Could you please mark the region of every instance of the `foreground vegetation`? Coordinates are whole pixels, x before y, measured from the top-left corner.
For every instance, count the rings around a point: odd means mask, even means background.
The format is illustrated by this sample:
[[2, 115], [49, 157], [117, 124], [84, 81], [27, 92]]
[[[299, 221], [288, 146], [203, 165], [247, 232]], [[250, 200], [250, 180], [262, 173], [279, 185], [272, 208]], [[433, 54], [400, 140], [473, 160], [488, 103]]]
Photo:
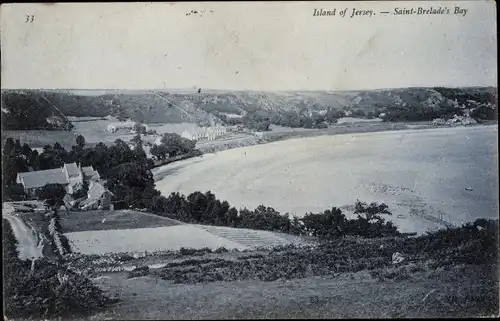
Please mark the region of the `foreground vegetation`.
[[[423, 273], [430, 279], [438, 281], [445, 270], [456, 273], [465, 269], [477, 270], [481, 291], [470, 297], [445, 298], [446, 303], [460, 300], [460, 305], [455, 308], [463, 312], [465, 306], [473, 305], [480, 315], [495, 314], [498, 310], [498, 220], [477, 220], [458, 228], [445, 229], [418, 237], [397, 236], [378, 238], [365, 238], [349, 236], [321, 240], [318, 244], [299, 246], [292, 245], [238, 252], [228, 251], [222, 248], [215, 251], [208, 249], [183, 249], [174, 253], [150, 253], [148, 257], [161, 259], [166, 265], [160, 268], [154, 268], [142, 265], [127, 273], [129, 278], [149, 276], [180, 284], [244, 281], [261, 281], [268, 282], [316, 277], [333, 278], [363, 271], [378, 282], [400, 282], [410, 280]], [[134, 264], [142, 259], [125, 253], [109, 256], [69, 254], [58, 265], [42, 260], [36, 263], [34, 271], [30, 276], [30, 263], [16, 260], [13, 234], [6, 232], [4, 224], [4, 262], [9, 261], [6, 272], [6, 309], [8, 317], [34, 315], [48, 317], [78, 311], [85, 314], [114, 303], [90, 283], [83, 274], [97, 275], [92, 271], [99, 266], [104, 272], [109, 264]], [[404, 258], [403, 262], [394, 263], [393, 256], [398, 251]], [[76, 274], [68, 270], [67, 265], [85, 273]], [[29, 302], [26, 309], [21, 310], [19, 304]], [[42, 290], [32, 290], [37, 283]], [[444, 304], [436, 301], [430, 304]], [[70, 281], [64, 281], [64, 275]], [[107, 269], [112, 271], [121, 269]]]
[[[478, 220], [458, 228], [442, 230], [418, 237], [392, 237], [372, 239], [351, 237], [324, 240], [315, 246], [298, 247], [293, 245], [277, 247], [270, 250], [263, 250], [241, 256], [236, 260], [222, 257], [190, 258], [170, 263], [160, 269], [151, 269], [145, 266], [139, 267], [129, 273], [129, 278], [151, 274], [174, 283], [191, 283], [245, 280], [274, 281], [280, 279], [292, 279], [316, 276], [330, 276], [340, 273], [351, 273], [367, 270], [374, 277], [381, 280], [410, 278], [413, 272], [424, 271], [434, 271], [461, 265], [479, 265], [488, 267], [489, 274], [484, 276], [493, 282], [498, 279], [498, 220]], [[394, 263], [392, 257], [395, 252], [401, 252], [405, 260], [399, 263]], [[210, 249], [189, 254], [211, 253]], [[496, 295], [498, 303], [498, 291], [487, 294], [493, 297]]]
[[17, 241], [8, 222], [4, 218], [2, 224], [3, 234], [3, 261], [4, 271], [3, 275], [4, 287], [4, 315], [10, 318], [24, 318], [31, 317], [42, 318], [65, 317], [77, 315], [85, 315], [112, 304], [115, 300], [109, 298], [87, 278], [60, 265], [46, 258], [39, 259], [32, 261], [23, 261], [18, 258]]

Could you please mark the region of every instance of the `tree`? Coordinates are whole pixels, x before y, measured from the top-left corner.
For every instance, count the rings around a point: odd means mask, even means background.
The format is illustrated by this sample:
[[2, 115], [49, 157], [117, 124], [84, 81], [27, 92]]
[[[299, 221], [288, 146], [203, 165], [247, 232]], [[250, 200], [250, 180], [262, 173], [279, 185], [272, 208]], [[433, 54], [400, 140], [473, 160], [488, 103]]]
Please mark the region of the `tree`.
[[160, 160], [162, 160], [166, 159], [168, 152], [167, 154], [167, 150], [163, 144], [159, 145], [153, 145], [150, 150], [151, 154], [155, 157]]
[[86, 142], [84, 136], [80, 135], [79, 134], [76, 138], [76, 143], [78, 147], [83, 148], [85, 146]]
[[114, 200], [123, 202], [130, 206], [144, 208], [144, 193], [146, 192], [150, 193], [149, 189], [154, 188], [154, 179], [147, 162], [130, 162], [128, 163], [123, 163], [109, 170], [107, 174], [107, 186], [114, 194]]
[[34, 171], [39, 170], [40, 166], [39, 161], [39, 154], [37, 150], [33, 150], [28, 160], [28, 166], [30, 166]]
[[26, 195], [24, 191], [24, 187], [20, 184], [11, 184], [13, 185], [6, 186], [3, 190], [3, 194], [4, 200], [9, 201], [21, 201], [25, 200], [26, 196]]
[[3, 153], [5, 154], [3, 155], [14, 156], [15, 154], [15, 143], [13, 138], [10, 137], [5, 140]]
[[309, 213], [305, 215], [302, 219], [303, 224], [305, 230], [315, 236], [322, 238], [334, 238], [339, 237], [345, 234], [346, 224], [347, 221], [345, 216], [339, 208], [333, 207], [333, 208], [322, 213], [317, 214]]
[[21, 154], [25, 156], [25, 159], [29, 159], [30, 156], [32, 151], [28, 144], [24, 143], [21, 150]]
[[48, 184], [43, 187], [39, 188], [36, 193], [37, 197], [41, 200], [44, 200], [49, 206], [57, 208], [63, 204], [62, 200], [66, 194], [64, 186], [60, 184]]
[[341, 110], [336, 109], [332, 108], [329, 108], [325, 116], [326, 121], [330, 122], [331, 123], [336, 123], [338, 118], [344, 117], [345, 113]]
[[131, 141], [135, 146], [137, 148], [142, 148], [143, 142], [140, 134], [136, 134], [131, 140]]
[[498, 109], [496, 105], [490, 104], [481, 104], [480, 106], [474, 109], [471, 113], [471, 117], [477, 120], [494, 120], [498, 118]]
[[350, 227], [349, 229], [350, 233], [360, 235], [366, 237], [376, 237], [391, 236], [399, 234], [396, 227], [390, 222], [385, 222], [385, 219], [380, 216], [381, 214], [392, 215], [392, 213], [388, 210], [388, 206], [384, 203], [380, 204], [373, 202], [369, 204], [357, 200], [355, 204], [355, 209], [354, 214], [357, 214], [357, 220], [350, 221]]
[[53, 149], [55, 150], [59, 150], [61, 151], [65, 150], [59, 142], [56, 142], [54, 145]]
[[133, 129], [133, 131], [139, 134], [147, 134], [147, 130], [146, 126], [143, 125], [139, 123], [135, 123]]
[[304, 117], [302, 123], [303, 123], [303, 127], [306, 128], [313, 128], [314, 123], [312, 119], [308, 117]]
[[183, 154], [191, 152], [196, 148], [196, 142], [182, 137], [175, 133], [165, 133], [161, 140], [161, 144], [164, 145], [166, 152], [170, 157], [174, 157]]
[[357, 200], [355, 204], [355, 209], [354, 214], [356, 214], [360, 217], [364, 218], [367, 222], [371, 223], [375, 221], [379, 221], [383, 218], [378, 214], [383, 214], [392, 215], [392, 213], [388, 210], [388, 206], [384, 203], [380, 204], [373, 202], [368, 205], [367, 203]]

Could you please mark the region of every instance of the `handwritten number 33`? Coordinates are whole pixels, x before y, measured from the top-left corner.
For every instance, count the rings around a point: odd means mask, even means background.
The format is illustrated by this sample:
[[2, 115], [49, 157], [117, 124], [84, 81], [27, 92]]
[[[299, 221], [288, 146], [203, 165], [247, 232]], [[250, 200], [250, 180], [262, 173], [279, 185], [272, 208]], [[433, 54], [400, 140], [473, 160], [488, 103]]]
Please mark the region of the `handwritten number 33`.
[[25, 23], [29, 23], [27, 22], [32, 23], [34, 20], [34, 15], [26, 15], [26, 19]]

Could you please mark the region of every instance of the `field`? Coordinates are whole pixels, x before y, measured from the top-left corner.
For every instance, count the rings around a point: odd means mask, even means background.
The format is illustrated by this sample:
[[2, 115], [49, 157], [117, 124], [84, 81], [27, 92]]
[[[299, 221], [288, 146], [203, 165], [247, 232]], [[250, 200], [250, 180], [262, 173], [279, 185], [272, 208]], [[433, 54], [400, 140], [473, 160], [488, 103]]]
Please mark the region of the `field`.
[[73, 251], [86, 254], [124, 253], [149, 251], [150, 252], [170, 250], [178, 250], [183, 247], [186, 248], [195, 248], [199, 249], [207, 247], [215, 250], [220, 247], [225, 247], [229, 249], [245, 249], [246, 247], [240, 244], [218, 237], [203, 230], [189, 225], [176, 225], [178, 226], [150, 228], [141, 228], [122, 230], [103, 230], [65, 233], [71, 245]]
[[55, 142], [59, 142], [66, 150], [71, 150], [71, 146], [75, 145], [75, 140], [76, 136], [72, 132], [68, 131], [52, 130], [2, 130], [2, 147], [4, 144], [4, 140], [9, 137], [15, 140], [19, 139], [21, 144], [27, 143], [31, 148], [40, 148], [46, 145], [54, 145]]
[[406, 130], [365, 134], [352, 134], [295, 139], [220, 152], [160, 167], [154, 171], [157, 177], [156, 187], [165, 195], [178, 191], [187, 194], [197, 191], [212, 191], [220, 199], [227, 200], [232, 206], [254, 208], [261, 204], [272, 207], [283, 213], [294, 213], [300, 216], [306, 213], [354, 204], [355, 200], [385, 202], [395, 214], [392, 218], [403, 232], [423, 232], [428, 229], [443, 227], [445, 222], [456, 224], [482, 217], [496, 218], [498, 214], [498, 190], [497, 137], [498, 126], [479, 126], [475, 127], [417, 130]]
[[139, 228], [151, 228], [173, 226], [181, 224], [180, 222], [170, 219], [147, 213], [133, 211], [131, 210], [119, 210], [115, 211], [96, 211], [74, 212], [64, 213], [66, 212], [61, 212], [61, 226], [64, 233], [87, 231], [116, 229], [121, 230]]
[[[75, 252], [86, 254], [97, 254], [131, 252], [175, 251], [183, 247], [196, 249], [209, 248], [213, 250], [222, 247], [229, 249], [243, 249], [294, 244], [301, 244], [304, 240], [294, 236], [271, 232], [211, 226], [185, 224], [171, 219], [158, 216], [153, 214], [128, 210], [110, 211], [60, 212], [62, 231], [69, 240], [72, 248]], [[46, 228], [46, 221], [43, 214], [24, 213], [19, 216], [40, 232]]]
[[72, 249], [76, 252], [84, 254], [97, 254], [118, 253], [176, 251], [182, 248], [200, 249], [207, 248], [215, 250], [221, 247], [240, 250], [265, 247], [279, 246], [291, 244], [301, 244], [305, 242], [301, 238], [263, 231], [206, 226], [186, 224], [168, 226], [152, 228], [100, 229], [64, 233], [70, 242]]
[[[115, 117], [108, 117], [108, 119], [101, 119], [89, 121], [81, 121], [86, 120], [90, 117], [71, 117], [74, 126], [73, 131], [76, 135], [80, 134], [84, 136], [87, 142], [92, 143], [104, 142], [105, 143], [112, 143], [117, 139], [121, 139], [127, 142], [136, 135], [126, 132], [122, 132], [112, 133], [107, 130], [107, 126], [112, 123], [119, 122]], [[180, 134], [185, 130], [199, 127], [195, 124], [189, 123], [176, 123], [172, 124], [160, 123], [148, 124], [148, 128], [156, 131], [160, 135], [168, 132]], [[155, 140], [157, 136], [143, 136], [143, 139], [147, 139], [151, 137], [151, 143]]]

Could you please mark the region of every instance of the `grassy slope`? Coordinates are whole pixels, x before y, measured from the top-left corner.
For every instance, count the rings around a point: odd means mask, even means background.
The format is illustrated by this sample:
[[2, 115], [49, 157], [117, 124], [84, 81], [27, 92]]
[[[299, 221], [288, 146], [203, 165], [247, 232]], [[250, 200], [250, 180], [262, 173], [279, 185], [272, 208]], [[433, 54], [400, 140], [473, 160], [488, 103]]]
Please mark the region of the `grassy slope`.
[[242, 281], [187, 285], [183, 284], [174, 284], [148, 277], [126, 279], [118, 274], [110, 275], [111, 279], [103, 279], [96, 281], [103, 289], [117, 292], [122, 300], [118, 305], [101, 314], [96, 315], [90, 319], [101, 319], [109, 316], [115, 319], [186, 319], [279, 318], [349, 318], [364, 317], [368, 318], [415, 317], [442, 317], [491, 315], [493, 310], [486, 300], [495, 300], [494, 296], [484, 294], [496, 290], [493, 284], [484, 281], [482, 266], [465, 266], [459, 269], [443, 270], [433, 274], [426, 272], [415, 272], [410, 278], [398, 281], [390, 280], [379, 281], [374, 279], [364, 272], [343, 275], [335, 278], [313, 277], [283, 281], [264, 282], [260, 281]]
[[[162, 227], [183, 224], [174, 220], [147, 213], [138, 212], [129, 210], [121, 210], [117, 211], [92, 211], [61, 213], [61, 225], [64, 233], [84, 231], [103, 230], [128, 229]], [[101, 222], [105, 219], [104, 223]]]
[[[164, 255], [160, 261], [168, 266], [152, 268], [143, 276], [130, 278], [130, 273], [107, 273], [105, 277], [95, 280], [103, 289], [118, 293], [123, 301], [117, 306], [93, 318], [157, 319], [174, 318], [182, 319], [203, 318], [266, 318], [379, 317], [455, 317], [498, 315], [498, 222], [484, 230], [471, 226], [458, 230], [441, 231], [433, 235], [419, 238], [406, 238], [402, 237], [375, 239], [347, 238], [326, 243], [310, 248], [285, 247], [271, 250], [248, 251], [243, 253]], [[392, 263], [393, 252], [402, 252], [406, 259], [397, 266]], [[80, 258], [78, 266], [83, 267], [94, 262]], [[134, 260], [129, 257], [126, 265], [137, 265], [142, 259]]]
[[[72, 232], [98, 230], [123, 229], [148, 228], [179, 225], [183, 223], [174, 220], [147, 213], [128, 210], [106, 211], [100, 210], [94, 211], [71, 212], [63, 211], [59, 212], [61, 225], [63, 234]], [[44, 214], [22, 213], [17, 214], [38, 231], [43, 232], [47, 227], [47, 221], [44, 217]], [[101, 220], [106, 219], [103, 224]]]
[[[308, 248], [286, 247], [240, 252], [212, 253], [196, 252], [156, 254], [143, 258], [115, 255], [111, 257], [74, 255], [67, 258], [72, 265], [82, 271], [89, 267], [124, 266], [163, 263], [166, 267], [153, 267], [142, 277], [129, 278], [130, 274], [124, 272], [104, 273], [105, 278], [93, 280], [104, 290], [119, 294], [122, 302], [106, 311], [97, 314], [92, 318], [137, 319], [247, 318], [352, 317], [458, 317], [498, 314], [498, 222], [485, 229], [477, 228], [473, 225], [459, 230], [442, 231], [433, 235], [420, 238], [396, 237], [376, 239], [349, 238], [333, 241]], [[86, 228], [100, 224], [101, 213], [96, 212], [73, 213], [73, 228]], [[401, 252], [406, 258], [401, 265], [392, 265], [393, 252]], [[120, 225], [125, 216], [118, 213], [110, 218], [112, 223]], [[143, 213], [133, 212], [135, 221], [150, 217]], [[88, 227], [85, 218], [87, 213], [90, 217]]]

